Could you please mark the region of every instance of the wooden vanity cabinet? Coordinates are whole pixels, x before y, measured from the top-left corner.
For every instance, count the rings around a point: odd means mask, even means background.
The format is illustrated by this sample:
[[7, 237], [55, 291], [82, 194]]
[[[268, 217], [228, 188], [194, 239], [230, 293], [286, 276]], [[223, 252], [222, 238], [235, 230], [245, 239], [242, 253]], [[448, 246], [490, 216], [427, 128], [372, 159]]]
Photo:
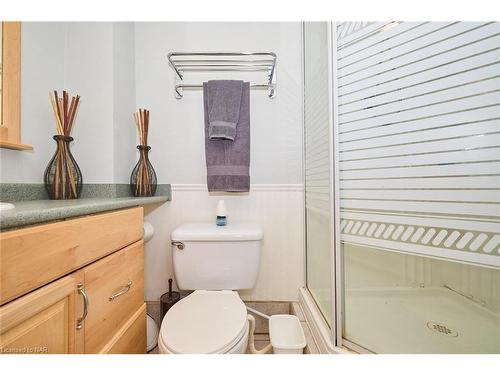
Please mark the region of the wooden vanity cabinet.
[[113, 338], [118, 332], [144, 304], [144, 284], [143, 277], [144, 269], [143, 242], [139, 241], [84, 268], [85, 289], [90, 303], [89, 313], [85, 320], [85, 353], [99, 353]]
[[146, 304], [143, 304], [140, 309], [136, 311], [122, 327], [122, 328], [100, 351], [101, 354], [121, 354], [125, 353], [132, 354], [144, 354], [147, 346], [146, 327]]
[[[14, 263], [19, 283], [10, 288], [4, 285], [0, 286], [4, 298], [10, 300], [0, 305], [0, 353], [146, 353], [146, 310], [144, 300], [144, 257], [142, 235], [142, 208], [133, 208], [115, 212], [89, 216], [41, 226], [0, 233], [0, 262], [8, 258], [8, 263], [1, 263], [2, 280], [13, 280], [12, 269], [5, 268]], [[52, 248], [46, 248], [47, 241], [36, 242], [32, 236], [49, 240], [47, 232], [57, 235]], [[49, 270], [37, 269], [32, 259], [44, 261]], [[12, 244], [16, 245], [23, 256], [16, 259]], [[54, 255], [52, 263], [46, 264], [50, 259], [42, 251]], [[87, 234], [95, 233], [94, 237], [83, 237], [80, 230]], [[31, 258], [24, 258], [31, 251], [37, 253]], [[60, 231], [69, 237], [66, 243]], [[98, 225], [103, 226], [101, 231], [95, 232]], [[44, 285], [32, 290], [43, 280]], [[31, 276], [27, 269], [34, 270]], [[13, 295], [19, 296], [12, 300]]]
[[11, 354], [21, 353], [26, 354], [50, 354], [83, 353], [84, 330], [76, 330], [77, 318], [82, 316], [82, 304], [78, 302], [78, 285], [83, 283], [83, 272], [79, 271], [51, 283], [8, 304], [0, 307], [0, 353]]
[[38, 225], [0, 233], [0, 306], [5, 303], [60, 277], [140, 240], [143, 235], [143, 211], [141, 207], [128, 209], [87, 216], [46, 224]]

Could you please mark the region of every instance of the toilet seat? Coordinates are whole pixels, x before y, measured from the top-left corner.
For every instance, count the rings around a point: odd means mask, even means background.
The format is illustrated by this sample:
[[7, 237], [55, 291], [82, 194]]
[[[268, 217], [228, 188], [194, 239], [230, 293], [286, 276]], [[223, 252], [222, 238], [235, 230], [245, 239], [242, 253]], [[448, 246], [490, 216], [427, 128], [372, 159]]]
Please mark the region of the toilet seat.
[[247, 340], [248, 328], [246, 306], [235, 291], [213, 291], [197, 290], [174, 305], [166, 314], [161, 325], [159, 341], [167, 353], [194, 353], [198, 354], [209, 353], [226, 353], [230, 352]]

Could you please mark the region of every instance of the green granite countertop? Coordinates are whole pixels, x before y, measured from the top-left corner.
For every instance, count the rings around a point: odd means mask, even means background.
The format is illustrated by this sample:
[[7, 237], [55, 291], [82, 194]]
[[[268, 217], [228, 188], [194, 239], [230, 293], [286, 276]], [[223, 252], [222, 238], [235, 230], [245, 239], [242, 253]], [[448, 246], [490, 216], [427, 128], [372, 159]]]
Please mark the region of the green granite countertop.
[[15, 205], [15, 208], [8, 210], [0, 211], [0, 230], [8, 230], [24, 226], [42, 223], [85, 215], [137, 206], [142, 206], [152, 204], [160, 204], [170, 200], [170, 185], [165, 185], [158, 191], [156, 196], [148, 197], [112, 196], [113, 194], [103, 197], [98, 194], [95, 196], [71, 200], [53, 200], [45, 199], [23, 200], [21, 196], [19, 202], [14, 199], [4, 200]]

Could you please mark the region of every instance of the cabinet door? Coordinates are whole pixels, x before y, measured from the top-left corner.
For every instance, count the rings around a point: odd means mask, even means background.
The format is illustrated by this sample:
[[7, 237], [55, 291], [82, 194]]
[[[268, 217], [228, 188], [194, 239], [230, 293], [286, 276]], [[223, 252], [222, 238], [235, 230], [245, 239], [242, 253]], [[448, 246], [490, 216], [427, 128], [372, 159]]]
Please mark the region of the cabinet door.
[[85, 353], [98, 353], [102, 351], [143, 304], [144, 300], [144, 284], [143, 275], [144, 271], [143, 242], [139, 241], [84, 268], [85, 290], [89, 299], [89, 306], [88, 315], [85, 321]]
[[143, 304], [141, 308], [135, 312], [132, 316], [100, 352], [100, 353], [105, 354], [145, 354], [147, 346], [146, 317], [146, 304]]
[[53, 282], [41, 288], [0, 307], [0, 353], [25, 353], [29, 354], [44, 353], [83, 353], [83, 329], [77, 329], [77, 321], [83, 311], [83, 303], [78, 291], [78, 286], [83, 280], [82, 272], [75, 273]]

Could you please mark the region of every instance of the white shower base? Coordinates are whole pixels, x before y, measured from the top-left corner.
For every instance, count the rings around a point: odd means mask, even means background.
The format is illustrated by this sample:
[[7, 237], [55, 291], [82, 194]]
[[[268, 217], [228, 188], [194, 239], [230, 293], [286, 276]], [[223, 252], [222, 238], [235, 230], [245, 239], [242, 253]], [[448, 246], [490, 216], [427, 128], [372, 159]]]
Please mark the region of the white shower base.
[[[344, 337], [354, 343], [362, 346], [376, 353], [500, 353], [500, 316], [481, 306], [443, 287], [407, 288], [398, 288], [348, 289], [345, 296], [345, 326]], [[427, 326], [437, 324], [447, 327], [457, 334], [445, 334], [436, 332]]]

